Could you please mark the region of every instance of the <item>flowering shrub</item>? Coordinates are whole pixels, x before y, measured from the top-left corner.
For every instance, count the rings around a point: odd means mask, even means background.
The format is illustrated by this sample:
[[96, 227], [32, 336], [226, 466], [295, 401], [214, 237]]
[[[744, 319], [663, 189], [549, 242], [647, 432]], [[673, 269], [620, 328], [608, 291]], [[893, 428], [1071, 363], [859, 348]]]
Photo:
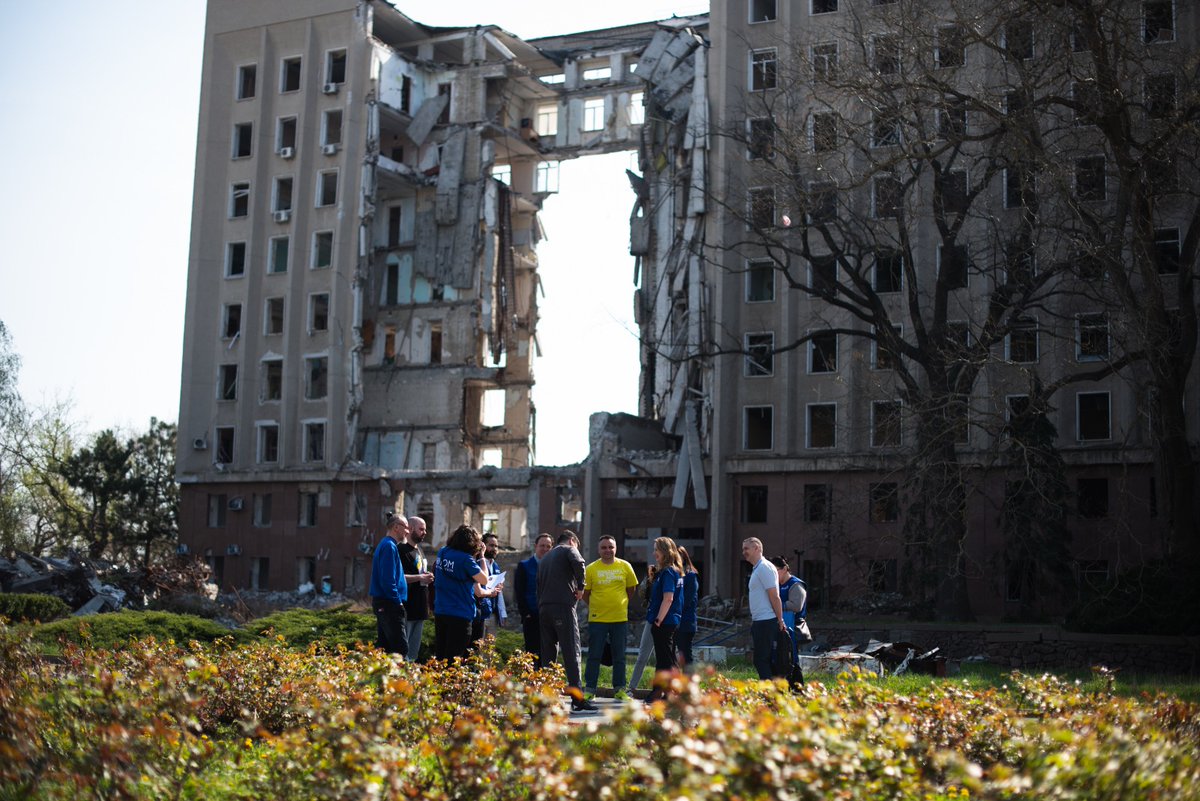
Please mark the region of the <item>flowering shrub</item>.
[[613, 717], [570, 723], [560, 694], [561, 669], [537, 670], [529, 656], [517, 652], [506, 659], [488, 645], [465, 662], [410, 664], [372, 649], [323, 648], [289, 649], [277, 640], [180, 644], [143, 639], [117, 649], [68, 648], [54, 663], [41, 659], [16, 630], [0, 626], [0, 798], [105, 798], [492, 799], [905, 799], [910, 800], [1200, 798], [1200, 707], [1166, 697], [1127, 699], [1053, 678], [1012, 675], [1006, 688], [981, 690], [938, 683], [920, 692], [898, 693], [865, 676], [851, 675], [792, 694], [783, 684], [732, 681], [714, 673], [674, 680], [671, 700], [650, 707], [629, 703]]

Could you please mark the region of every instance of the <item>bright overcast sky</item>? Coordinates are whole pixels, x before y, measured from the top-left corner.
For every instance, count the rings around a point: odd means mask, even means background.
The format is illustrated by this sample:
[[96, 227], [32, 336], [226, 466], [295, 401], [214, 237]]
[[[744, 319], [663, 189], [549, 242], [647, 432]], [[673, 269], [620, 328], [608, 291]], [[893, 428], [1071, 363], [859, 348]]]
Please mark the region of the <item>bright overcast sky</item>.
[[[0, 103], [6, 122], [0, 129], [0, 150], [8, 164], [0, 200], [0, 236], [8, 255], [0, 263], [0, 315], [22, 360], [19, 388], [26, 402], [38, 406], [69, 399], [73, 418], [91, 432], [108, 427], [143, 430], [152, 416], [175, 422], [178, 415], [183, 318], [204, 16], [204, 0], [61, 0], [50, 5], [12, 0], [0, 2]], [[539, 248], [544, 289], [538, 338], [544, 355], [535, 366], [538, 464], [568, 464], [586, 457], [588, 416], [593, 411], [637, 412], [637, 344], [632, 318], [633, 260], [628, 254], [628, 218], [634, 197], [623, 174], [630, 157], [618, 154], [563, 163], [559, 196], [548, 199], [542, 219], [549, 239]], [[515, 4], [461, 0], [443, 4], [396, 2], [397, 8], [421, 22], [441, 26], [495, 24], [525, 39], [704, 12], [707, 3], [683, 0], [677, 5], [616, 0], [601, 3]]]

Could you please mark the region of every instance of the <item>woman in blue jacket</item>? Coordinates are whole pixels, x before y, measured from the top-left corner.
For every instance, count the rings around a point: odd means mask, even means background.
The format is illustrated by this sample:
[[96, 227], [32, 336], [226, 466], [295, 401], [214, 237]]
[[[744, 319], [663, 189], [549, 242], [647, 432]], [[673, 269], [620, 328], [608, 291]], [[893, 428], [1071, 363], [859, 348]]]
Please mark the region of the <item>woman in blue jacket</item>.
[[[675, 633], [681, 621], [683, 605], [683, 567], [677, 546], [670, 537], [658, 537], [654, 544], [654, 552], [658, 568], [647, 607], [647, 622], [653, 627], [651, 631], [655, 650], [655, 662], [656, 674], [675, 668], [674, 639]], [[666, 697], [667, 693], [664, 687], [665, 677], [655, 676], [654, 688], [646, 701], [651, 702]]]
[[438, 659], [450, 659], [466, 655], [470, 644], [471, 626], [477, 612], [475, 585], [486, 586], [488, 578], [475, 559], [482, 554], [480, 534], [473, 528], [463, 524], [451, 536], [446, 546], [440, 550], [434, 563], [434, 580], [435, 654]]
[[692, 644], [697, 631], [697, 612], [699, 585], [699, 575], [685, 547], [679, 547], [678, 551], [683, 566], [683, 604], [680, 624], [676, 632], [676, 646], [678, 653], [680, 667], [686, 669], [693, 661]]

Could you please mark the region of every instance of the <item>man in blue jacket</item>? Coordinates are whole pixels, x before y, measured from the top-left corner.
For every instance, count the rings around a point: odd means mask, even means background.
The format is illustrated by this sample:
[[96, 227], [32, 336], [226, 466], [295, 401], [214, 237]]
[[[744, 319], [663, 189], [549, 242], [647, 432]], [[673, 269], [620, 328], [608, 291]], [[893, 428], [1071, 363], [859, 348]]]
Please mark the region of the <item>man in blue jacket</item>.
[[524, 650], [540, 659], [540, 618], [538, 610], [537, 579], [537, 572], [540, 561], [553, 548], [553, 539], [549, 533], [540, 533], [535, 540], [533, 555], [519, 563], [515, 572], [515, 596], [522, 625], [524, 640]]
[[407, 598], [407, 580], [402, 568], [398, 545], [407, 539], [408, 523], [404, 516], [388, 512], [387, 517], [387, 531], [374, 552], [369, 590], [377, 625], [377, 646], [387, 652], [407, 657], [408, 647], [404, 602]]

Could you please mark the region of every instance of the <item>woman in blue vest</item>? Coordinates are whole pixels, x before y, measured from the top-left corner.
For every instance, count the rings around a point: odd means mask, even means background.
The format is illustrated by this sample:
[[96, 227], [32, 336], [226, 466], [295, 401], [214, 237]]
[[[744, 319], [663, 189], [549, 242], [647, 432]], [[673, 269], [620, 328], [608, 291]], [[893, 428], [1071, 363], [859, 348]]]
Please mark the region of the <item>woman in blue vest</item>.
[[692, 644], [697, 631], [699, 575], [685, 547], [679, 547], [678, 551], [683, 567], [683, 604], [680, 624], [676, 632], [676, 644], [680, 667], [686, 669], [693, 661]]
[[[654, 544], [654, 552], [658, 569], [656, 574], [647, 608], [647, 621], [652, 627], [651, 632], [655, 650], [655, 662], [656, 674], [675, 668], [674, 636], [682, 617], [683, 603], [683, 567], [677, 546], [670, 537], [658, 537]], [[655, 676], [654, 688], [646, 701], [649, 703], [666, 697], [667, 693], [663, 683], [666, 677]]]
[[[792, 665], [799, 665], [799, 643], [796, 638], [796, 618], [807, 618], [807, 608], [806, 601], [807, 593], [806, 584], [799, 578], [791, 574], [788, 562], [785, 557], [777, 556], [769, 560], [777, 569], [780, 599], [781, 603], [784, 607], [784, 620], [792, 639], [793, 656]], [[801, 612], [787, 611], [786, 607], [790, 599], [801, 606]]]
[[434, 578], [435, 654], [438, 659], [450, 659], [466, 655], [470, 644], [471, 626], [477, 611], [475, 585], [486, 586], [488, 579], [475, 558], [482, 555], [482, 545], [479, 533], [471, 526], [461, 525], [451, 536], [446, 546], [438, 552], [434, 565]]

